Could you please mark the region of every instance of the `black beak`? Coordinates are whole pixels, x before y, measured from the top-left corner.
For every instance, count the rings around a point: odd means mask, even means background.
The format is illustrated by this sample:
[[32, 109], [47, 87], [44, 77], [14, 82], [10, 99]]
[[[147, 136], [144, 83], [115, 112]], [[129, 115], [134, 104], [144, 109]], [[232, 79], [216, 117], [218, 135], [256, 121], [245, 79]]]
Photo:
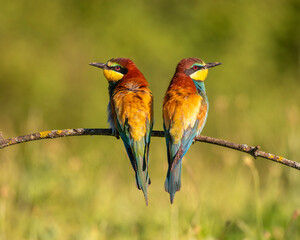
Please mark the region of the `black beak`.
[[106, 64], [102, 63], [98, 63], [92, 62], [94, 63], [89, 63], [89, 65], [97, 67], [103, 69], [107, 69], [107, 68]]
[[207, 68], [215, 67], [216, 66], [220, 65], [223, 63], [216, 62], [214, 63], [208, 63], [204, 66]]

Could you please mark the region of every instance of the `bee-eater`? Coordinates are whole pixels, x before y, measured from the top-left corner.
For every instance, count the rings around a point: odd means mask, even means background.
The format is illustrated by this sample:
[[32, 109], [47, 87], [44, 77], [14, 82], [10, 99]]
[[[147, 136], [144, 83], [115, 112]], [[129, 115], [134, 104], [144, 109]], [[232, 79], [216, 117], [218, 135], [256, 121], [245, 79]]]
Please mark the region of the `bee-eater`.
[[148, 174], [149, 154], [149, 147], [151, 134], [153, 126], [153, 99], [152, 94], [148, 87], [149, 85], [145, 78], [136, 66], [133, 61], [127, 58], [114, 58], [105, 63], [90, 63], [90, 65], [101, 68], [109, 84], [108, 90], [110, 100], [108, 106], [108, 122], [113, 131], [116, 136], [120, 135], [124, 143], [128, 155], [135, 173], [137, 187], [143, 191], [147, 206], [148, 203], [147, 189], [151, 182]]
[[168, 160], [168, 166], [169, 164], [165, 185], [165, 189], [170, 195], [170, 201], [173, 202], [176, 191], [179, 191], [181, 187], [181, 175], [182, 159], [193, 142], [193, 139], [197, 136], [199, 136], [205, 124], [209, 106], [204, 83], [208, 73], [208, 68], [209, 68], [222, 64], [217, 62], [205, 64], [200, 58], [187, 58], [181, 60], [178, 64], [174, 75], [166, 92], [163, 103], [163, 124], [166, 140]]

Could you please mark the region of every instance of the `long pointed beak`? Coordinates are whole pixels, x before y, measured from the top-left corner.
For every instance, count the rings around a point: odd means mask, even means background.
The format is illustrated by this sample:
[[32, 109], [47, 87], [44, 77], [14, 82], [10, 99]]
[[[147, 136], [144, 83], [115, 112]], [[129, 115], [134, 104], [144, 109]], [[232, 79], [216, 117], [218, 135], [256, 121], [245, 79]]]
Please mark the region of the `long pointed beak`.
[[213, 63], [208, 63], [204, 66], [207, 68], [209, 68], [217, 66], [222, 64], [223, 63], [215, 62]]
[[107, 68], [106, 64], [102, 63], [98, 63], [94, 62], [93, 63], [89, 63], [89, 65], [97, 67], [102, 69], [106, 69]]

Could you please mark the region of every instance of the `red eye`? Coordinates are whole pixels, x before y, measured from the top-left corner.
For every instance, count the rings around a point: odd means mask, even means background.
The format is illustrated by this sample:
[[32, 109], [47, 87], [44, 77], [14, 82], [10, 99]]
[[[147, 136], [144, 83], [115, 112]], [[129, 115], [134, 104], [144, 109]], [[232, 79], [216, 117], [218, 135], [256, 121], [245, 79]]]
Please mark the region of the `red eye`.
[[121, 69], [120, 66], [116, 66], [115, 69], [118, 71]]
[[198, 70], [199, 67], [195, 65], [196, 66], [193, 66], [194, 71], [195, 70]]

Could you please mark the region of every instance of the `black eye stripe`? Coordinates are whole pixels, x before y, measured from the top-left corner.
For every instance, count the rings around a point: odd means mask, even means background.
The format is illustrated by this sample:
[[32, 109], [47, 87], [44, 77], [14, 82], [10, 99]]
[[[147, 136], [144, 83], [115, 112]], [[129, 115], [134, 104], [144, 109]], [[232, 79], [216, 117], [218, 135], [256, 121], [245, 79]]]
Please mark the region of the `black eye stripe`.
[[[185, 74], [188, 76], [192, 74], [197, 71], [202, 70], [200, 69], [205, 69], [205, 66], [201, 66], [195, 65], [190, 68], [185, 70]], [[194, 68], [195, 67], [197, 68]]]
[[127, 75], [128, 69], [122, 67], [118, 65], [116, 66], [107, 66], [108, 69], [111, 70], [118, 72], [119, 72], [125, 75], [126, 73]]
[[198, 67], [195, 69], [199, 70], [200, 69], [204, 69], [206, 67], [204, 66], [194, 65], [193, 68], [196, 67]]

